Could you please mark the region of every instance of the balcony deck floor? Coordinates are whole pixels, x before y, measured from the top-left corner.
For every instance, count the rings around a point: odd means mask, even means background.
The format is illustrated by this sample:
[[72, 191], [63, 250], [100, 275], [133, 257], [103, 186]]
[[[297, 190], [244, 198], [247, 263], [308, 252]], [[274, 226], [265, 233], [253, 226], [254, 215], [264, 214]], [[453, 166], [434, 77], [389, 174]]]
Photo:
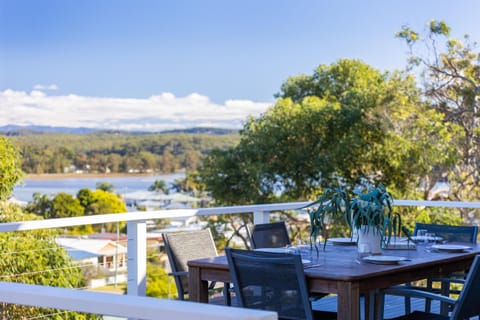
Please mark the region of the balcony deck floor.
[[[397, 296], [386, 296], [384, 315], [385, 318], [393, 318], [399, 316], [404, 315], [404, 298]], [[331, 311], [336, 312], [337, 302], [336, 296], [332, 295], [318, 300], [313, 303], [313, 308], [318, 310]], [[411, 301], [411, 307], [412, 311], [417, 310], [424, 310], [424, 299], [412, 298]], [[432, 312], [437, 313], [439, 312], [439, 302], [432, 302]], [[361, 299], [361, 319], [364, 320], [363, 300], [363, 296]]]

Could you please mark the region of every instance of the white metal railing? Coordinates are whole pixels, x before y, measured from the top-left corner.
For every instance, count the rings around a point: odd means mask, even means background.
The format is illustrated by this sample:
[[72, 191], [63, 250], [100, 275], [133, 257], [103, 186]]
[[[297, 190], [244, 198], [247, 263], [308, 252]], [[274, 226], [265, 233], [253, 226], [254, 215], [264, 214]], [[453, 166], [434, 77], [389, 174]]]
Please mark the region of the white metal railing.
[[[236, 214], [253, 213], [253, 219], [255, 224], [268, 222], [271, 211], [292, 210], [299, 209], [305, 206], [310, 202], [292, 202], [287, 203], [222, 207], [194, 209], [164, 210], [141, 212], [135, 212], [78, 217], [4, 223], [0, 225], [0, 232], [11, 232], [25, 230], [47, 229], [83, 225], [127, 221], [128, 239], [127, 247], [128, 253], [128, 273], [127, 296], [122, 296], [110, 294], [95, 295], [99, 293], [82, 292], [77, 290], [35, 286], [41, 288], [33, 290], [18, 289], [22, 284], [5, 285], [0, 282], [0, 302], [5, 302], [17, 304], [25, 304], [32, 303], [37, 306], [43, 306], [69, 310], [85, 312], [85, 308], [93, 313], [93, 305], [99, 305], [95, 309], [95, 313], [107, 315], [112, 314], [150, 319], [144, 314], [143, 299], [151, 300], [145, 297], [146, 283], [146, 221], [157, 219], [230, 214]], [[402, 206], [464, 208], [480, 209], [480, 202], [417, 201], [413, 200], [396, 200], [393, 205]], [[167, 318], [182, 319], [188, 316], [185, 306], [175, 301], [156, 299], [163, 301], [155, 306], [159, 308], [154, 313], [158, 316], [162, 309]], [[65, 297], [64, 290], [68, 290], [70, 299], [59, 305], [43, 305], [37, 304], [37, 300], [48, 293], [57, 294], [61, 293]], [[130, 311], [121, 310], [113, 304], [107, 302], [98, 304], [99, 297], [122, 302]], [[200, 315], [204, 311], [200, 308], [194, 319], [216, 319], [205, 310], [204, 317]], [[226, 315], [233, 316], [231, 310], [224, 313], [223, 309], [218, 309], [223, 319], [227, 319]], [[250, 319], [265, 319], [261, 313], [257, 315], [252, 313]], [[240, 317], [230, 319], [244, 319]], [[38, 295], [35, 299], [32, 295]], [[170, 317], [173, 313], [176, 317]]]
[[5, 282], [0, 282], [0, 301], [7, 303], [19, 304], [31, 306], [61, 309], [73, 311], [121, 317], [150, 320], [157, 319], [167, 319], [186, 320], [197, 319], [220, 320], [273, 320], [277, 319], [276, 313], [263, 311], [191, 302], [153, 298], [148, 297], [119, 295], [97, 292], [85, 291], [53, 287]]

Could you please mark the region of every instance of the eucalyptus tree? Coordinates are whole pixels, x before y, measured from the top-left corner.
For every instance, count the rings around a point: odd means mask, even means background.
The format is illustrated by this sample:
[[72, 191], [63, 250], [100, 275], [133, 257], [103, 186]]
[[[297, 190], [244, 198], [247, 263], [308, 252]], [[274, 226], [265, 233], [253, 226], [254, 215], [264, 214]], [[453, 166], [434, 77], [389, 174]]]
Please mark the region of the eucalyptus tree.
[[[226, 150], [215, 149], [207, 156], [199, 170], [201, 181], [218, 204], [249, 204], [312, 199], [327, 187], [354, 186], [367, 182], [373, 184], [384, 183], [396, 198], [427, 198], [428, 192], [419, 195], [420, 185], [439, 167], [445, 167], [455, 162], [454, 126], [444, 125], [442, 115], [423, 101], [413, 77], [401, 72], [383, 73], [360, 61], [344, 59], [330, 65], [320, 65], [312, 75], [302, 75], [291, 77], [282, 85], [275, 104], [258, 118], [249, 118], [241, 131], [239, 144]], [[304, 238], [308, 227], [303, 225], [293, 212], [282, 212], [280, 217], [298, 228], [294, 233]], [[221, 216], [228, 222], [235, 235], [240, 234], [241, 227], [250, 221], [248, 216], [244, 215], [235, 219]], [[401, 213], [415, 218], [416, 213], [410, 211]], [[221, 220], [210, 222], [217, 227]], [[346, 230], [329, 230], [341, 233]]]
[[478, 200], [480, 193], [480, 110], [479, 106], [480, 96], [480, 54], [475, 51], [478, 45], [465, 34], [462, 39], [457, 39], [451, 36], [451, 29], [445, 22], [432, 20], [425, 31], [418, 32], [406, 26], [396, 35], [404, 40], [410, 49], [409, 58], [409, 70], [419, 70], [422, 80], [424, 93], [434, 107], [444, 115], [443, 124], [453, 124], [460, 127], [455, 141], [459, 158], [457, 162], [442, 173], [447, 174], [453, 197], [458, 200]]
[[400, 195], [417, 189], [422, 178], [426, 176], [437, 166], [444, 166], [454, 161], [455, 154], [452, 150], [450, 129], [442, 126], [442, 116], [423, 102], [413, 78], [399, 72], [383, 73], [358, 60], [343, 59], [331, 65], [320, 65], [313, 74], [291, 77], [282, 85], [275, 104], [259, 117], [249, 119], [240, 133], [241, 139], [238, 145], [227, 150], [214, 150], [205, 160], [199, 174], [215, 200], [220, 203], [257, 203], [311, 198], [323, 188], [344, 185], [354, 185], [366, 180], [374, 184], [381, 182]]

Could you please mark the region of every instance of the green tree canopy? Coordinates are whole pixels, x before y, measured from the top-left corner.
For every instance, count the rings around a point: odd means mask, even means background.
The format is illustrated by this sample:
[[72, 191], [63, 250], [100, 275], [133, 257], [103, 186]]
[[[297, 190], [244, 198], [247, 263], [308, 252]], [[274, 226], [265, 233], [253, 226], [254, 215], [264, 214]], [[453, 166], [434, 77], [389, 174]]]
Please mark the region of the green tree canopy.
[[[49, 230], [0, 233], [0, 250], [4, 253], [0, 262], [0, 273], [2, 277], [2, 281], [73, 288], [80, 288], [84, 287], [83, 277], [80, 270], [73, 262], [65, 250], [57, 245], [55, 241], [56, 232]], [[58, 310], [3, 304], [0, 310], [0, 318], [5, 319], [45, 318], [52, 319], [97, 319], [95, 315], [84, 315], [73, 312], [65, 312]], [[28, 220], [35, 220], [37, 216], [21, 213], [21, 207], [5, 203], [0, 203], [0, 223], [4, 223]]]
[[396, 35], [404, 40], [410, 48], [409, 61], [409, 70], [419, 70], [424, 84], [424, 93], [430, 103], [440, 112], [444, 115], [444, 123], [454, 125], [460, 128], [456, 133], [457, 138], [455, 142], [459, 160], [449, 167], [443, 168], [442, 174], [447, 174], [452, 193], [452, 197], [456, 200], [478, 200], [480, 193], [480, 110], [479, 106], [480, 98], [480, 54], [474, 50], [477, 44], [471, 41], [469, 36], [465, 35], [462, 39], [453, 38], [450, 33], [452, 29], [443, 21], [432, 20], [424, 32], [418, 32], [406, 26]]
[[96, 190], [91, 193], [91, 198], [89, 206], [86, 209], [86, 213], [96, 215], [94, 214], [117, 213], [122, 213], [127, 212], [126, 206], [122, 200], [118, 195], [101, 190]]
[[[38, 193], [34, 194], [33, 201], [26, 206], [26, 211], [45, 218], [54, 218], [73, 217], [87, 215], [93, 215], [113, 213], [123, 213], [128, 211], [122, 199], [118, 195], [99, 189], [93, 191], [87, 188], [79, 190], [76, 197], [66, 193], [60, 192], [54, 196], [44, 195]], [[80, 226], [72, 229], [76, 232], [84, 233], [93, 231], [90, 226]], [[107, 231], [116, 231], [116, 224], [106, 224], [105, 226]], [[125, 226], [125, 222], [117, 223], [121, 229]], [[96, 227], [95, 230], [99, 231], [101, 227]]]
[[76, 198], [70, 194], [63, 192], [59, 192], [53, 199], [51, 205], [51, 211], [53, 214], [50, 218], [63, 218], [70, 217], [83, 216], [84, 214], [85, 208], [81, 206], [80, 201]]
[[14, 146], [7, 138], [0, 136], [0, 201], [4, 200], [11, 195], [14, 187], [17, 182], [19, 182], [23, 175], [21, 168], [21, 159], [20, 155], [17, 150]]
[[[428, 174], [434, 164], [442, 165], [451, 160], [453, 152], [448, 147], [452, 137], [447, 130], [442, 131], [441, 116], [424, 104], [412, 78], [398, 73], [383, 73], [357, 60], [343, 59], [334, 64], [319, 66], [312, 76], [303, 75], [289, 78], [282, 86], [276, 102], [265, 114], [256, 119], [250, 118], [242, 129], [240, 144], [227, 150], [214, 150], [206, 159], [200, 171], [201, 178], [216, 200], [221, 203], [257, 203], [310, 198], [321, 189], [346, 183], [354, 185], [365, 180], [374, 183], [382, 182], [392, 190], [403, 192], [419, 184], [419, 179]], [[428, 152], [422, 151], [426, 146]]]
[[115, 191], [115, 186], [112, 184], [108, 182], [104, 181], [105, 182], [97, 182], [96, 185], [96, 189], [97, 189], [112, 193]]
[[153, 184], [149, 186], [148, 190], [150, 191], [161, 192], [167, 194], [168, 192], [168, 190], [166, 182], [163, 180], [155, 180]]

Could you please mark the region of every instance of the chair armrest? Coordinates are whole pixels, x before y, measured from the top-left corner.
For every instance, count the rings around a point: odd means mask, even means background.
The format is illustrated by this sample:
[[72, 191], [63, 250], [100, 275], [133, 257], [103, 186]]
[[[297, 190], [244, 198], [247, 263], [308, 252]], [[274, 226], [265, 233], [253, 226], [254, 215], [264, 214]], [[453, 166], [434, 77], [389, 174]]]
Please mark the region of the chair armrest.
[[178, 271], [176, 272], [169, 272], [168, 275], [171, 276], [188, 276], [189, 273], [186, 271]]
[[407, 288], [399, 286], [389, 288], [379, 291], [383, 294], [402, 296], [417, 298], [426, 298], [439, 301], [444, 302], [451, 305], [455, 304], [457, 300], [452, 298], [426, 291], [422, 290]]

